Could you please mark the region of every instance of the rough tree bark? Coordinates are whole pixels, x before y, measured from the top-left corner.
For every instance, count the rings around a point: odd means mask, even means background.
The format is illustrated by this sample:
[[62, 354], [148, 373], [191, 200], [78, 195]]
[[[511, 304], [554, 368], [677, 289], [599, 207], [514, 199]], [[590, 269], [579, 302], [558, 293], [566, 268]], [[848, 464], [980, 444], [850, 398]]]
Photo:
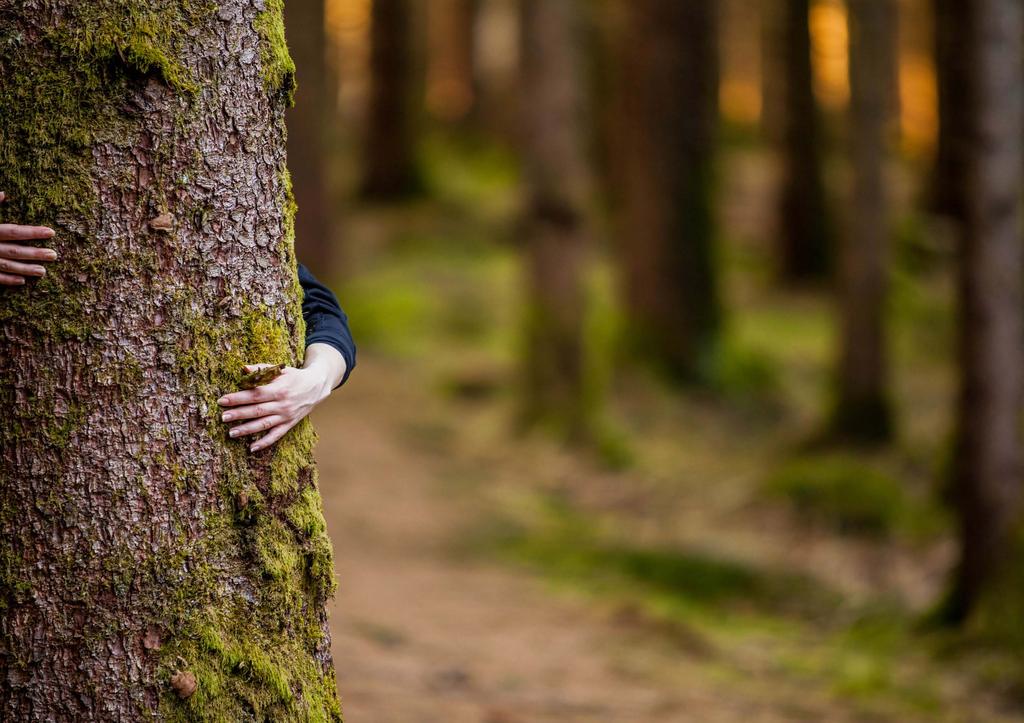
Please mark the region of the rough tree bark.
[[851, 93], [848, 153], [852, 171], [852, 191], [845, 234], [842, 240], [839, 269], [840, 349], [837, 379], [838, 396], [833, 416], [833, 431], [844, 438], [868, 442], [881, 442], [891, 438], [892, 424], [887, 380], [886, 341], [884, 328], [888, 240], [890, 232], [886, 199], [885, 167], [889, 142], [893, 136], [892, 87], [896, 57], [897, 6], [895, 0], [849, 0], [850, 58], [849, 72]]
[[239, 384], [240, 365], [247, 362], [298, 362], [304, 346], [296, 272], [283, 120], [295, 73], [284, 42], [281, 0], [195, 0], [0, 0], [0, 185], [11, 197], [7, 220], [52, 225], [60, 258], [45, 280], [0, 292], [0, 716], [9, 721], [340, 720], [325, 611], [333, 587], [332, 566], [312, 457], [314, 433], [306, 421], [269, 451], [250, 455], [243, 443], [229, 440], [218, 418], [217, 398]]
[[828, 273], [830, 261], [830, 238], [824, 184], [819, 111], [814, 93], [809, 22], [809, 0], [783, 0], [781, 31], [784, 96], [785, 102], [782, 112], [782, 182], [779, 201], [778, 235], [779, 249], [779, 270], [782, 280], [790, 283], [822, 280]]
[[1022, 225], [1021, 202], [1024, 183], [1021, 160], [1024, 148], [1024, 60], [1022, 56], [1024, 9], [1019, 0], [973, 0], [966, 8], [960, 31], [964, 50], [954, 61], [965, 66], [955, 71], [966, 79], [963, 137], [951, 139], [966, 150], [964, 174], [956, 186], [963, 215], [960, 231], [960, 389], [955, 442], [954, 479], [961, 534], [961, 553], [945, 615], [955, 623], [965, 620], [997, 578], [1007, 560], [1012, 526], [1017, 520], [1021, 483], [1020, 423], [1024, 365], [1022, 325]]
[[720, 322], [717, 275], [714, 258], [713, 167], [717, 117], [718, 70], [715, 1], [634, 0], [625, 8], [626, 28], [620, 53], [621, 65], [618, 95], [623, 108], [617, 113], [615, 164], [622, 178], [617, 218], [625, 301], [633, 343], [641, 356], [682, 381], [701, 381], [713, 363]]
[[290, 0], [285, 4], [288, 33], [298, 79], [294, 107], [286, 114], [289, 131], [288, 152], [298, 210], [296, 218], [296, 245], [300, 259], [317, 275], [328, 276], [333, 273], [334, 252], [331, 215], [329, 209], [325, 165], [328, 118], [334, 107], [328, 100], [333, 96], [328, 90], [327, 47], [324, 0]]
[[523, 154], [525, 161], [526, 206], [523, 220], [528, 280], [528, 314], [525, 371], [524, 417], [527, 423], [552, 423], [577, 439], [586, 432], [583, 355], [584, 291], [583, 267], [587, 244], [588, 173], [583, 138], [584, 107], [579, 8], [576, 0], [522, 0], [520, 25], [523, 128]]
[[366, 124], [362, 194], [368, 198], [383, 200], [402, 198], [418, 190], [419, 180], [417, 172], [414, 134], [418, 108], [414, 96], [413, 0], [373, 0], [371, 17], [370, 104]]

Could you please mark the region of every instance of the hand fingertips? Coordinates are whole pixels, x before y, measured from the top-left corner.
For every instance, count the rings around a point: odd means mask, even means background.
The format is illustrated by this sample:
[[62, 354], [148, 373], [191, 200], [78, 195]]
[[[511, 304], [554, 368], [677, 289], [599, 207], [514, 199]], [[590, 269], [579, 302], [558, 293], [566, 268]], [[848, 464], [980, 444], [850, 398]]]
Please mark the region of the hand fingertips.
[[270, 446], [274, 443], [274, 440], [269, 440], [265, 437], [250, 445], [250, 451], [255, 452], [262, 450]]

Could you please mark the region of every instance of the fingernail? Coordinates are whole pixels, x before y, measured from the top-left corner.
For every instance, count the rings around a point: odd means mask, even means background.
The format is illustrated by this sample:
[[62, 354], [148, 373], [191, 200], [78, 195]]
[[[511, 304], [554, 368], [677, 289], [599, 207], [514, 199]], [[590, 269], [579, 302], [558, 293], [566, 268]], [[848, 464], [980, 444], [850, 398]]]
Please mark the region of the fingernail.
[[218, 402], [219, 405], [225, 405], [229, 402], [226, 396], [219, 399]]
[[229, 436], [233, 437], [237, 437], [239, 434], [239, 430], [235, 429], [233, 429], [229, 432]]
[[56, 260], [58, 256], [56, 252], [52, 250], [47, 250], [44, 254], [45, 258], [49, 260]]
[[231, 421], [233, 419], [233, 415], [229, 412], [228, 413], [224, 413], [222, 416], [222, 421], [227, 422]]
[[261, 446], [257, 444], [255, 444], [250, 447], [250, 451], [255, 452], [260, 450]]
[[47, 228], [48, 232], [47, 238], [53, 238], [55, 235], [55, 231], [52, 229], [48, 229]]
[[44, 268], [40, 266], [34, 266], [36, 267], [32, 267], [33, 271], [39, 276], [45, 276], [46, 272], [45, 268]]

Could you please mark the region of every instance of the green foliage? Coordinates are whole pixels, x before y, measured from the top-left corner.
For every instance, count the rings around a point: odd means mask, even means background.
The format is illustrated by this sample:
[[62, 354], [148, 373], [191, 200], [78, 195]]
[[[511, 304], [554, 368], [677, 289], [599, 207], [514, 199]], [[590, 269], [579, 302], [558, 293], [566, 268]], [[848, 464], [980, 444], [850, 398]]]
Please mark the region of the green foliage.
[[935, 526], [937, 512], [929, 505], [916, 500], [906, 492], [901, 481], [858, 457], [838, 453], [803, 457], [791, 461], [772, 474], [766, 482], [765, 491], [770, 496], [787, 501], [801, 517], [844, 533], [886, 537], [901, 533], [919, 533]]
[[780, 570], [761, 570], [734, 560], [701, 551], [639, 545], [603, 531], [592, 521], [575, 513], [558, 500], [547, 500], [543, 506], [540, 519], [525, 523], [508, 521], [496, 527], [498, 534], [485, 535], [481, 543], [483, 548], [538, 569], [562, 583], [577, 585], [588, 591], [636, 603], [668, 616], [683, 619], [696, 613], [715, 616], [746, 615], [818, 616], [838, 604], [838, 596], [810, 578]]
[[519, 162], [508, 149], [500, 145], [462, 136], [457, 137], [436, 133], [425, 136], [419, 158], [427, 191], [442, 202], [455, 205], [460, 211], [495, 217], [506, 216], [514, 212], [517, 199], [514, 192], [519, 176]]
[[769, 355], [749, 347], [742, 346], [729, 337], [721, 346], [711, 368], [706, 373], [711, 382], [711, 388], [729, 399], [742, 401], [776, 394], [780, 387], [780, 374], [777, 364]]

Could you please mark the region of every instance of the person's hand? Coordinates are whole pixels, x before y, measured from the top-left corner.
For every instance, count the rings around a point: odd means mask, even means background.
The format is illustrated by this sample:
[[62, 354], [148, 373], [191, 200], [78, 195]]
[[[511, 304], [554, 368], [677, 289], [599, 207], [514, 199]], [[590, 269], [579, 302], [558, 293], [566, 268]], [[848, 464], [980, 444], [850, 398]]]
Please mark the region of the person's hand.
[[[56, 261], [57, 253], [51, 249], [25, 245], [26, 242], [50, 239], [56, 234], [51, 228], [8, 224], [0, 224], [0, 286], [18, 286], [26, 284], [26, 277], [43, 277], [47, 272], [40, 262]], [[0, 203], [4, 200], [5, 194], [0, 191]]]
[[[314, 344], [307, 348], [304, 368], [285, 367], [279, 377], [255, 389], [228, 394], [217, 401], [220, 405], [227, 408], [222, 415], [223, 422], [238, 422], [229, 431], [230, 437], [237, 438], [267, 432], [250, 446], [250, 450], [255, 452], [273, 445], [313, 410], [315, 406], [329, 395], [345, 373], [345, 361], [334, 348], [324, 344]], [[258, 364], [246, 366], [246, 372], [252, 372], [272, 365]]]

